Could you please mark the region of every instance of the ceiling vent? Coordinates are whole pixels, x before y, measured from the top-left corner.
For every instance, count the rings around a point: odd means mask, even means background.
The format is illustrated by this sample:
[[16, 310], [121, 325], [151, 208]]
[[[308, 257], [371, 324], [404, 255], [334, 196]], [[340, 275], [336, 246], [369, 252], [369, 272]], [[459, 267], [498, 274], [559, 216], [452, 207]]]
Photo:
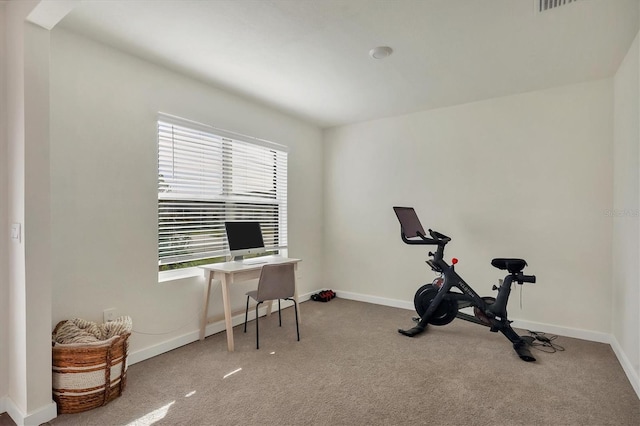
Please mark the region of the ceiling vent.
[[534, 0], [535, 5], [537, 13], [542, 13], [553, 9], [573, 3], [577, 2], [579, 0]]

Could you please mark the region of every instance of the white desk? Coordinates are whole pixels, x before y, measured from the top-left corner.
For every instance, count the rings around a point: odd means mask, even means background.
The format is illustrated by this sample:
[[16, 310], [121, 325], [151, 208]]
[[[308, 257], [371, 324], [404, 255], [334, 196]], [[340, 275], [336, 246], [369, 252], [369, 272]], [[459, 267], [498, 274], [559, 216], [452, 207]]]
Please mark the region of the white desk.
[[[234, 351], [234, 344], [232, 318], [232, 314], [229, 295], [229, 286], [235, 281], [244, 281], [259, 278], [262, 267], [266, 264], [294, 263], [296, 271], [298, 262], [302, 259], [287, 258], [278, 256], [265, 256], [265, 263], [255, 264], [246, 264], [240, 261], [235, 261], [203, 265], [198, 266], [205, 271], [206, 283], [204, 289], [204, 302], [200, 330], [200, 341], [205, 338], [206, 327], [209, 322], [208, 313], [208, 308], [212, 283], [213, 279], [219, 279], [221, 283], [227, 340], [228, 347], [228, 351]], [[294, 296], [296, 303], [298, 303], [298, 294], [296, 285]], [[271, 314], [271, 302], [268, 305], [268, 314]], [[297, 310], [300, 311], [299, 305]]]

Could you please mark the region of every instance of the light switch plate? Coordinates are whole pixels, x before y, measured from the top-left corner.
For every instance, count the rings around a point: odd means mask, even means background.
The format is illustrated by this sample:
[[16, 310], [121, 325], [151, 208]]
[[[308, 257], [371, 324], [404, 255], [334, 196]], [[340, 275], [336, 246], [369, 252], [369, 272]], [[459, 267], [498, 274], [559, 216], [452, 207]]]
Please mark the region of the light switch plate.
[[11, 239], [17, 242], [21, 242], [21, 224], [19, 223], [13, 223], [11, 226]]

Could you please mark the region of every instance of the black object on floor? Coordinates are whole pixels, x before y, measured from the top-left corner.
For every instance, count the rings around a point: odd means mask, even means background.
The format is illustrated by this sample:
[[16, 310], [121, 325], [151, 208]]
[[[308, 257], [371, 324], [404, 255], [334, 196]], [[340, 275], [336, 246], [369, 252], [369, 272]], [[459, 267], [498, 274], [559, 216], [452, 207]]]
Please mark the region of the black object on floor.
[[324, 290], [320, 292], [312, 295], [311, 298], [312, 300], [322, 302], [327, 302], [336, 297], [336, 293], [331, 290]]

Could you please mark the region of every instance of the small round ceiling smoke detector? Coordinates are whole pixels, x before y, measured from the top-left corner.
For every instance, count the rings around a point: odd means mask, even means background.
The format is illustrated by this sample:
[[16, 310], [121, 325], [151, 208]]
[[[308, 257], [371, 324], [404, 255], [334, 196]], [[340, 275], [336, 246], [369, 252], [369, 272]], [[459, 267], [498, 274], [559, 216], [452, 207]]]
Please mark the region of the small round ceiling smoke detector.
[[391, 55], [393, 51], [391, 47], [385, 46], [379, 46], [370, 50], [369, 53], [370, 56], [375, 59], [383, 59]]

